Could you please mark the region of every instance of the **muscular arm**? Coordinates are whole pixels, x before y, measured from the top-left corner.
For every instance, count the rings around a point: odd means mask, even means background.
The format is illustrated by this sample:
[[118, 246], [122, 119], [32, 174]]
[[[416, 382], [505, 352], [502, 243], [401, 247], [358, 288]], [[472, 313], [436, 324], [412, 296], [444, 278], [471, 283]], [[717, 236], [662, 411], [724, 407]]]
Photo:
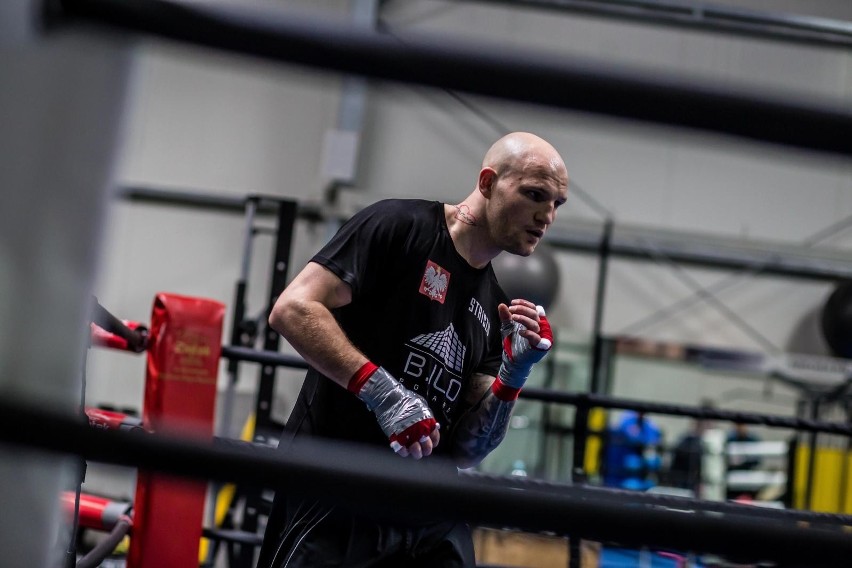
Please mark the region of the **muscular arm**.
[[469, 468], [477, 465], [505, 438], [515, 401], [502, 401], [493, 394], [491, 386], [495, 378], [478, 373], [471, 378], [472, 383], [465, 400], [472, 405], [462, 416], [456, 426], [452, 440], [452, 455], [458, 467]]
[[398, 455], [417, 459], [429, 455], [440, 440], [439, 428], [425, 400], [404, 388], [386, 371], [369, 362], [368, 358], [353, 345], [330, 311], [348, 304], [352, 301], [351, 288], [331, 271], [312, 261], [296, 277], [277, 299], [269, 318], [269, 325], [284, 337], [312, 367], [344, 388], [356, 393], [376, 415], [381, 428], [389, 437], [391, 446]]
[[269, 325], [284, 337], [310, 365], [345, 388], [353, 374], [367, 361], [367, 357], [355, 348], [341, 329], [330, 310], [350, 304], [352, 297], [350, 287], [328, 269], [311, 261], [294, 279], [278, 298], [269, 317]]

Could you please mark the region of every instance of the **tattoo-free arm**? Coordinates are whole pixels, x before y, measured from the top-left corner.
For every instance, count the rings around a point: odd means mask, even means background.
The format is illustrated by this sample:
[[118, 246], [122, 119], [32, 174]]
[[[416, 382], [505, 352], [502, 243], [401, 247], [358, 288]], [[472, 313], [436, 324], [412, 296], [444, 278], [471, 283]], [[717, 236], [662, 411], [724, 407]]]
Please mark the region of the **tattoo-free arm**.
[[343, 332], [330, 310], [351, 303], [351, 288], [327, 268], [311, 261], [293, 280], [277, 299], [269, 318], [269, 325], [284, 337], [310, 365], [345, 388], [351, 376], [367, 361], [367, 357], [355, 348]]
[[398, 455], [417, 459], [429, 455], [440, 440], [440, 434], [434, 417], [425, 400], [401, 386], [387, 371], [369, 362], [367, 357], [354, 346], [340, 327], [330, 310], [352, 303], [351, 287], [329, 270], [311, 261], [294, 279], [277, 299], [269, 318], [270, 326], [283, 336], [313, 368], [355, 394], [375, 413], [380, 427], [389, 437], [391, 446]]
[[499, 445], [505, 436], [515, 401], [502, 401], [493, 394], [491, 386], [495, 378], [481, 374], [476, 374], [471, 379], [472, 383], [465, 401], [472, 405], [462, 416], [455, 427], [452, 439], [452, 454], [457, 466], [464, 469], [476, 466], [495, 448]]

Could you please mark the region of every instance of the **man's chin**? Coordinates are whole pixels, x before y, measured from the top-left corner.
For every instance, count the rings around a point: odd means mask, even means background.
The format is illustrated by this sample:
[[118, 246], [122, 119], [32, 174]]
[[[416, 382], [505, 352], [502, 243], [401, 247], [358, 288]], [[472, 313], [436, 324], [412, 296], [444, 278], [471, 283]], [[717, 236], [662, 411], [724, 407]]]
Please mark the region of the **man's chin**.
[[537, 242], [536, 244], [522, 243], [524, 244], [516, 245], [509, 247], [505, 248], [504, 251], [512, 254], [524, 257], [530, 256], [534, 252]]

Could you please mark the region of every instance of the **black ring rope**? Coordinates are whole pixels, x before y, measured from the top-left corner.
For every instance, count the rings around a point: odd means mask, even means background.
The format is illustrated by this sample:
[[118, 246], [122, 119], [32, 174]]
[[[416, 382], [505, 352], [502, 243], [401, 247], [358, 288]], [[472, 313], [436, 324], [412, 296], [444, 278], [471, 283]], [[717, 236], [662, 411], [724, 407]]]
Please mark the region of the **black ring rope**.
[[284, 354], [277, 352], [253, 349], [248, 347], [232, 346], [226, 346], [221, 347], [221, 356], [231, 361], [252, 362], [266, 365], [281, 366], [300, 369], [307, 369], [310, 367], [302, 357]]
[[488, 96], [667, 125], [721, 133], [790, 146], [847, 155], [852, 153], [852, 113], [839, 102], [814, 103], [802, 100], [774, 98], [762, 93], [724, 89], [709, 83], [615, 67], [603, 67], [598, 63], [571, 61], [563, 55], [463, 41], [447, 37], [410, 36], [402, 46], [394, 37], [316, 18], [299, 19], [272, 9], [170, 0], [44, 0], [47, 29], [68, 22], [90, 22], [276, 61], [371, 77], [445, 88]]
[[837, 531], [721, 514], [698, 514], [655, 508], [625, 506], [627, 500], [611, 500], [542, 491], [506, 488], [487, 479], [471, 479], [437, 469], [424, 476], [424, 466], [369, 447], [344, 446], [316, 440], [296, 444], [287, 452], [232, 441], [225, 449], [209, 442], [178, 439], [166, 436], [90, 428], [78, 418], [1, 399], [0, 404], [0, 440], [62, 454], [78, 454], [89, 460], [186, 476], [265, 487], [298, 487], [301, 493], [359, 509], [380, 512], [397, 511], [399, 503], [405, 503], [407, 511], [431, 518], [456, 518], [483, 525], [510, 527], [536, 532], [548, 532], [619, 545], [718, 554], [732, 559], [780, 561], [784, 566], [843, 566], [852, 555], [852, 536]]
[[[662, 403], [656, 403], [585, 393], [570, 393], [556, 390], [533, 387], [526, 387], [520, 393], [520, 398], [549, 403], [567, 404], [588, 408], [597, 407], [707, 419], [715, 419], [741, 423], [841, 435], [852, 435], [852, 425], [843, 423], [822, 421], [804, 418], [778, 416]], [[268, 365], [308, 369], [308, 364], [301, 357], [270, 351], [258, 350], [246, 347], [222, 346], [222, 357], [233, 360], [260, 363]]]
[[837, 528], [848, 527], [852, 528], [852, 515], [785, 509], [770, 508], [729, 502], [704, 500], [672, 495], [640, 492], [614, 488], [588, 485], [569, 485], [535, 478], [497, 476], [480, 472], [466, 471], [462, 475], [492, 480], [493, 482], [523, 489], [535, 489], [557, 493], [562, 492], [582, 498], [588, 497], [627, 504], [640, 504], [665, 507], [681, 510], [699, 511], [703, 513], [711, 512], [792, 522], [817, 523]]
[[91, 316], [92, 322], [106, 331], [124, 339], [128, 344], [129, 350], [139, 354], [147, 349], [147, 328], [141, 327], [136, 330], [131, 329], [99, 303], [95, 297]]
[[527, 387], [521, 391], [520, 397], [545, 402], [569, 404], [589, 408], [597, 407], [601, 408], [630, 410], [641, 412], [707, 419], [715, 419], [750, 424], [832, 434], [852, 435], [852, 425], [841, 423], [814, 420], [810, 419], [756, 414], [744, 412], [685, 406], [663, 403], [654, 403], [586, 393], [569, 393], [546, 389]]

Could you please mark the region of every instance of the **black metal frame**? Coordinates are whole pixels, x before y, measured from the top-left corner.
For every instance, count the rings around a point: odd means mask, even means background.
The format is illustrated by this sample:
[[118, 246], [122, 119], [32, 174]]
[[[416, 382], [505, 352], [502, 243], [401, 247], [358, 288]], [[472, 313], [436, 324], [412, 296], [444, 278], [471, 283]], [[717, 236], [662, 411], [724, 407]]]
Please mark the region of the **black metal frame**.
[[802, 44], [813, 46], [847, 49], [852, 47], [852, 23], [833, 19], [801, 15], [768, 12], [697, 2], [678, 2], [670, 0], [464, 0], [468, 2], [503, 5], [526, 9], [540, 9], [677, 28]]
[[[600, 239], [597, 246], [559, 238], [551, 239], [551, 246], [572, 249], [596, 254], [599, 262], [596, 294], [594, 308], [592, 356], [590, 366], [590, 391], [593, 395], [608, 393], [611, 386], [612, 359], [615, 355], [611, 340], [604, 335], [602, 322], [606, 300], [606, 290], [609, 264], [615, 256], [658, 262], [649, 252], [638, 246], [621, 243], [617, 246], [613, 246], [614, 221], [606, 218]], [[753, 259], [720, 256], [718, 253], [699, 255], [682, 251], [675, 260], [698, 266], [726, 269], [748, 269], [762, 273], [813, 280], [834, 281], [841, 277], [837, 267], [810, 266], [806, 264], [784, 266], [789, 263], [775, 256], [758, 263]], [[818, 418], [821, 405], [827, 401], [848, 395], [852, 377], [838, 387], [835, 392], [817, 392], [791, 377], [775, 374], [776, 378], [799, 388], [809, 408], [800, 405], [797, 411], [799, 418], [808, 415], [812, 421]], [[572, 477], [575, 482], [581, 482], [586, 478], [583, 470], [587, 436], [587, 427], [577, 431], [578, 424], [587, 424], [590, 408], [581, 403], [577, 405], [575, 420]], [[807, 468], [806, 508], [811, 508], [814, 489], [813, 482], [815, 476], [817, 432], [813, 430], [809, 436], [810, 453]], [[796, 434], [795, 446], [801, 444], [801, 433]], [[788, 475], [788, 485], [792, 487], [796, 478]], [[544, 424], [545, 430], [552, 425]]]
[[[279, 437], [284, 425], [272, 417], [276, 369], [283, 364], [294, 367], [308, 368], [304, 361], [278, 353], [282, 337], [264, 322], [259, 325], [253, 320], [246, 318], [246, 297], [254, 237], [260, 232], [255, 226], [255, 216], [262, 206], [276, 215], [275, 246], [271, 261], [271, 280], [264, 314], [269, 314], [278, 296], [286, 286], [295, 226], [298, 214], [298, 203], [292, 199], [268, 196], [251, 195], [244, 200], [245, 216], [244, 248], [240, 277], [236, 281], [230, 346], [222, 346], [222, 357], [228, 360], [229, 392], [232, 392], [238, 380], [240, 362], [260, 363], [258, 385], [254, 409], [255, 423], [253, 442], [272, 446]], [[241, 533], [253, 534], [258, 530], [261, 516], [265, 515], [269, 507], [259, 487], [239, 487], [238, 498], [242, 500], [241, 521], [238, 528]], [[255, 542], [228, 538], [229, 532], [212, 530], [211, 535], [228, 543], [229, 566], [250, 568], [254, 561]], [[230, 427], [230, 410], [225, 408], [223, 424]], [[262, 350], [253, 349], [257, 337], [262, 337]], [[226, 407], [233, 402], [228, 396], [224, 403]], [[231, 507], [236, 506], [236, 497]]]

